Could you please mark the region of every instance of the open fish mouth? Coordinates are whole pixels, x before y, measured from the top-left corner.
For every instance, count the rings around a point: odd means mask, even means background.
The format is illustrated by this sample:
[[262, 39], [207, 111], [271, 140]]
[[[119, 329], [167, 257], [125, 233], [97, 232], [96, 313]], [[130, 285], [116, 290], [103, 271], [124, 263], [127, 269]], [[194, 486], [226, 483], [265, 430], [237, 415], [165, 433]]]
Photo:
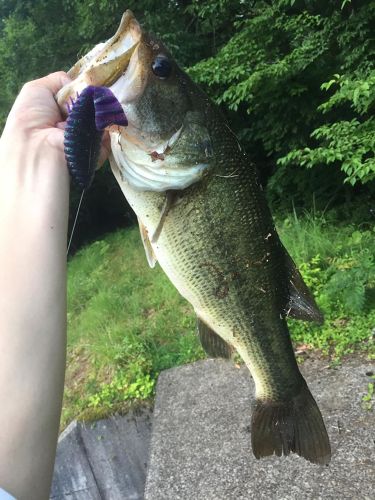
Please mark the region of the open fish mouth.
[[57, 93], [56, 98], [58, 104], [65, 117], [69, 113], [70, 107], [82, 90], [88, 86], [109, 87], [119, 80], [121, 76], [126, 76], [130, 61], [142, 38], [142, 29], [131, 11], [127, 10], [123, 15], [118, 29], [114, 35], [106, 42], [96, 45], [89, 53], [84, 56], [68, 71], [68, 75], [73, 81], [64, 87]]
[[127, 126], [128, 122], [122, 104], [113, 93], [110, 88], [116, 81], [121, 83], [123, 98], [129, 80], [134, 76], [134, 69], [127, 74], [132, 56], [139, 45], [142, 35], [142, 30], [131, 11], [126, 11], [114, 36], [104, 43], [98, 44], [86, 55], [79, 60], [68, 72], [73, 81], [61, 89], [55, 97], [64, 116], [67, 116], [67, 124], [64, 135], [64, 149], [69, 171], [74, 182], [82, 189], [86, 189], [91, 183], [97, 168], [101, 141], [104, 129], [112, 125]]

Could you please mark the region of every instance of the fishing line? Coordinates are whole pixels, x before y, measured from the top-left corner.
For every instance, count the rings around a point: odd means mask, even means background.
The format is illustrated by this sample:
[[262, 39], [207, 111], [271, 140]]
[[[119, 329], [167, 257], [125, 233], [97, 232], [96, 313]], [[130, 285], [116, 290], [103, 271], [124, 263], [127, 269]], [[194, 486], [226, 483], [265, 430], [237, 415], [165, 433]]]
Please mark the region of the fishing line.
[[82, 191], [69, 240], [67, 251], [68, 255], [85, 191], [89, 188], [93, 180], [99, 159], [104, 130], [111, 125], [127, 126], [128, 122], [121, 105], [110, 89], [106, 87], [87, 86], [73, 101], [71, 98], [71, 108], [67, 108], [69, 112], [64, 134], [64, 150], [69, 172], [74, 182]]
[[77, 223], [78, 217], [80, 210], [83, 198], [85, 193], [85, 188], [82, 192], [79, 202], [75, 217], [68, 245], [67, 250], [67, 256], [68, 256], [72, 240], [75, 229]]
[[[77, 209], [72, 229], [68, 245], [67, 252], [67, 256], [68, 256], [75, 228], [77, 223], [78, 217], [83, 199], [86, 189], [87, 188], [83, 188], [82, 192]], [[92, 158], [92, 143], [90, 146], [89, 153], [88, 168], [89, 172], [91, 170]]]

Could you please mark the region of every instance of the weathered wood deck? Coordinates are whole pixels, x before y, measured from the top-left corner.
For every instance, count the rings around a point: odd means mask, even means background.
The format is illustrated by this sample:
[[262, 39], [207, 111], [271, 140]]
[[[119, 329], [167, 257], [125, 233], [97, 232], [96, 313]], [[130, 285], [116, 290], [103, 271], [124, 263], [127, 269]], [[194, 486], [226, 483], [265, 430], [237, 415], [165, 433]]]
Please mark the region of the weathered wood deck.
[[144, 498], [144, 489], [147, 466], [151, 428], [151, 412], [147, 410], [140, 410], [122, 417], [118, 416], [88, 424], [82, 424], [75, 421], [63, 432], [59, 439], [55, 465], [54, 475], [50, 500], [140, 500]]

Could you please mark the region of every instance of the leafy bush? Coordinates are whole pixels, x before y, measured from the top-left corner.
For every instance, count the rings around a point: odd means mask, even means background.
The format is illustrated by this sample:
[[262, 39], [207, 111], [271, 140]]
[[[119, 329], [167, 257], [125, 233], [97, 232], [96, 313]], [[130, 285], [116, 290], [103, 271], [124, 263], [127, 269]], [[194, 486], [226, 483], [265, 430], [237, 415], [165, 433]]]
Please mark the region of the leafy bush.
[[364, 349], [372, 357], [375, 353], [374, 337], [375, 317], [375, 228], [362, 230], [350, 225], [344, 225], [318, 214], [299, 217], [295, 213], [278, 224], [280, 232], [286, 246], [294, 257], [305, 280], [312, 291], [325, 316], [325, 323], [321, 326], [290, 320], [290, 327], [293, 339], [298, 343], [306, 344], [319, 349], [335, 358], [351, 353], [358, 349]]
[[332, 301], [337, 300], [342, 304], [343, 308], [350, 313], [360, 313], [364, 311], [366, 299], [366, 291], [371, 292], [375, 285], [375, 276], [374, 257], [368, 249], [367, 249], [354, 256], [338, 259], [332, 262], [331, 267], [335, 267], [335, 270], [327, 283], [326, 292], [328, 296]]
[[[246, 3], [237, 1], [238, 15], [232, 18], [233, 31], [229, 40], [210, 58], [199, 62], [189, 70], [191, 75], [205, 86], [210, 95], [219, 103], [241, 115], [234, 119], [239, 135], [245, 143], [250, 154], [260, 166], [277, 164], [276, 178], [270, 187], [278, 194], [288, 186], [295, 185], [293, 165], [307, 168], [327, 166], [337, 174], [331, 177], [323, 168], [319, 177], [321, 183], [334, 186], [346, 179], [350, 184], [371, 182], [375, 177], [374, 149], [375, 125], [373, 116], [374, 102], [374, 47], [371, 43], [373, 25], [375, 21], [375, 4], [370, 1], [295, 1], [279, 0], [274, 2], [260, 1]], [[192, 2], [196, 13], [206, 20], [215, 18], [226, 19], [226, 8], [234, 2], [222, 0], [211, 0], [207, 2]], [[301, 182], [297, 187], [304, 193], [309, 184]], [[304, 180], [311, 179], [306, 172], [301, 176]], [[337, 175], [339, 167], [345, 175]]]
[[310, 134], [311, 138], [321, 142], [321, 146], [312, 148], [308, 147], [292, 151], [277, 161], [280, 166], [295, 163], [310, 168], [317, 165], [326, 164], [341, 163], [341, 168], [346, 175], [345, 181], [353, 185], [359, 181], [364, 183], [375, 179], [375, 160], [374, 156], [375, 144], [375, 119], [369, 114], [374, 105], [375, 95], [375, 71], [368, 70], [357, 77], [334, 75], [334, 79], [321, 85], [322, 90], [328, 90], [334, 85], [338, 86], [336, 92], [325, 102], [318, 106], [318, 111], [327, 114], [336, 108], [344, 107], [348, 103], [353, 111], [357, 116], [349, 120], [342, 120], [332, 123], [325, 124], [317, 128]]
[[[0, 76], [2, 83], [0, 91], [0, 123], [4, 120], [10, 105], [24, 81], [54, 70], [70, 67], [84, 51], [113, 34], [125, 7], [132, 9], [145, 28], [163, 39], [175, 57], [223, 108], [231, 117], [232, 124], [251, 156], [263, 171], [276, 170], [277, 180], [271, 186], [280, 196], [280, 187], [295, 186], [295, 167], [312, 167], [318, 172], [320, 166], [329, 167], [336, 175], [330, 175], [326, 167], [320, 179], [331, 191], [346, 178], [350, 184], [368, 183], [374, 179], [374, 46], [371, 39], [375, 16], [375, 4], [371, 0], [351, 1], [329, 0], [325, 2], [314, 0], [257, 0], [250, 2], [239, 0], [175, 0], [130, 0], [125, 4], [118, 0], [94, 0], [82, 2], [76, 0], [23, 2], [15, 0], [0, 4]], [[299, 192], [304, 193], [312, 176], [303, 168]]]

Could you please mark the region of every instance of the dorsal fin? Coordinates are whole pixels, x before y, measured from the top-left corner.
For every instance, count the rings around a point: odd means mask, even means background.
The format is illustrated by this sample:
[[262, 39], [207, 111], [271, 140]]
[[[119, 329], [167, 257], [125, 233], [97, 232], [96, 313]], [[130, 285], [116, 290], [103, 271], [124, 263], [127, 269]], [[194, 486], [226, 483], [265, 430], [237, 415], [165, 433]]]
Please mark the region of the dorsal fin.
[[285, 261], [287, 270], [289, 298], [285, 307], [284, 312], [285, 316], [301, 320], [318, 322], [319, 324], [323, 323], [324, 318], [312, 294], [303, 279], [301, 274], [287, 251], [285, 249]]
[[157, 261], [157, 259], [154, 252], [151, 244], [150, 241], [147, 230], [139, 218], [138, 219], [140, 233], [143, 245], [145, 250], [146, 256], [148, 263], [151, 268], [154, 268]]
[[202, 320], [197, 316], [197, 324], [199, 336], [202, 346], [205, 351], [209, 357], [219, 357], [227, 359], [231, 358], [234, 352], [234, 348], [225, 341], [214, 331]]

